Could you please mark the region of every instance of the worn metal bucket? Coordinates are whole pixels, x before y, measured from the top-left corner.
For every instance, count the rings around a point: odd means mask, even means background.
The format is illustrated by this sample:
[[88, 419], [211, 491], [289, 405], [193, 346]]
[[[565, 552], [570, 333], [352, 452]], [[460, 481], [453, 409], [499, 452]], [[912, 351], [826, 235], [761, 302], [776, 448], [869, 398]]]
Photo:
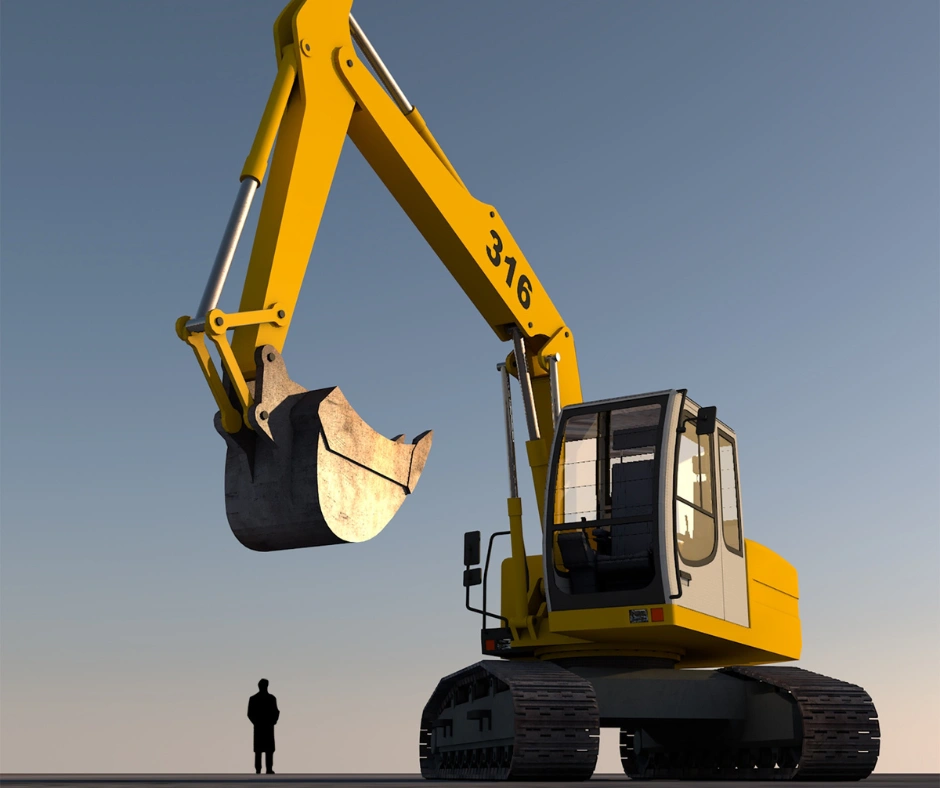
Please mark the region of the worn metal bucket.
[[361, 419], [337, 387], [308, 391], [290, 380], [279, 352], [267, 345], [256, 352], [257, 376], [251, 387], [254, 404], [248, 413], [253, 430], [244, 429], [235, 434], [226, 433], [216, 415], [216, 428], [228, 444], [225, 469], [225, 503], [229, 524], [240, 543], [256, 551], [270, 551], [369, 540], [382, 530], [416, 486], [432, 443], [432, 431], [423, 432], [410, 444], [404, 443], [404, 435], [389, 439], [376, 432]]

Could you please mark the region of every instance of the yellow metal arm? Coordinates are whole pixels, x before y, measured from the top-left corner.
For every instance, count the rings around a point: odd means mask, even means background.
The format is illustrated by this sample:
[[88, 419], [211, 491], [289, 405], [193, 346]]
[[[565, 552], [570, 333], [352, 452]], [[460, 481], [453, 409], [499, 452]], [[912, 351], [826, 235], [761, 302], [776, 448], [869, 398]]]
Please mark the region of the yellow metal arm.
[[[510, 341], [514, 327], [522, 334], [532, 386], [539, 437], [527, 445], [537, 492], [544, 490], [546, 465], [555, 428], [547, 357], [558, 353], [559, 406], [581, 402], [581, 390], [573, 337], [495, 207], [474, 199], [431, 134], [417, 109], [394, 101], [355, 52], [350, 31], [350, 0], [294, 0], [283, 10], [274, 27], [279, 72], [242, 176], [260, 181], [273, 140], [277, 139], [238, 313], [225, 316], [226, 326], [233, 331], [230, 349], [223, 331], [208, 329], [219, 350], [244, 412], [252, 396], [244, 384], [255, 376], [255, 349], [268, 344], [282, 350], [345, 137], [349, 136], [499, 338]], [[241, 313], [266, 314], [276, 305], [287, 317], [276, 320], [237, 320]], [[211, 380], [210, 370], [197, 350], [196, 354], [214, 392], [223, 390]], [[360, 45], [365, 36], [355, 25]]]

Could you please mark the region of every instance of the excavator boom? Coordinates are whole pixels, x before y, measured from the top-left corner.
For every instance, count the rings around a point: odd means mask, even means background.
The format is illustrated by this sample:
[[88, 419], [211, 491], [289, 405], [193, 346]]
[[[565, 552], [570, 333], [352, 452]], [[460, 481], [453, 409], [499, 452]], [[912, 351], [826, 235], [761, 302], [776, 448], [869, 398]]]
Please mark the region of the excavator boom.
[[[351, 0], [293, 0], [274, 24], [278, 72], [256, 136], [242, 171], [238, 197], [197, 314], [177, 321], [177, 334], [192, 348], [220, 409], [216, 427], [227, 441], [226, 484], [227, 513], [234, 532], [249, 548], [269, 550], [365, 539], [378, 533], [416, 483], [430, 447], [430, 432], [413, 445], [389, 441], [370, 430], [340, 394], [308, 393], [288, 377], [281, 355], [344, 140], [348, 135], [500, 339], [515, 342], [507, 365], [523, 384], [529, 440], [527, 447], [536, 491], [544, 489], [555, 416], [562, 406], [582, 401], [574, 339], [495, 207], [474, 199], [439, 146], [418, 110], [409, 102], [350, 13]], [[238, 311], [227, 315], [216, 307], [253, 196], [266, 174], [270, 157], [270, 170]], [[407, 482], [366, 459], [386, 455], [410, 469]], [[335, 398], [345, 418], [327, 427], [317, 410]], [[330, 430], [357, 435], [358, 454], [344, 454]], [[221, 374], [212, 360], [207, 341], [213, 344], [221, 361]], [[347, 491], [326, 508], [324, 503], [338, 487]], [[374, 76], [353, 46], [354, 39], [379, 78]]]

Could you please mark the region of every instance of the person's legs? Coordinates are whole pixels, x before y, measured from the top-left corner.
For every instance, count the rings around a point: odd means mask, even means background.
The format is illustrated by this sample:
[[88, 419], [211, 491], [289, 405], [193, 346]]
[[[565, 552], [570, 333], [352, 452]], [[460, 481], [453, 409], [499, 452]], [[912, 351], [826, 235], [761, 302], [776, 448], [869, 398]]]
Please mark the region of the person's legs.
[[261, 770], [261, 760], [262, 756], [261, 752], [254, 752], [254, 758], [255, 770], [256, 774], [260, 774]]
[[266, 772], [270, 774], [274, 774], [273, 767], [274, 751], [269, 751], [265, 753], [266, 768]]

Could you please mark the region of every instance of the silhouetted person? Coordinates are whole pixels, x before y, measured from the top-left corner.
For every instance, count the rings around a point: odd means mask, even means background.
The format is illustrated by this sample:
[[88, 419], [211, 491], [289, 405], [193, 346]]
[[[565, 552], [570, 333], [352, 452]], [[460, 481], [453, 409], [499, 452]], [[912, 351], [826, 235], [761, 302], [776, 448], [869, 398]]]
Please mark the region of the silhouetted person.
[[255, 770], [258, 775], [261, 771], [261, 753], [265, 753], [266, 773], [273, 774], [273, 757], [275, 749], [274, 727], [280, 717], [275, 696], [268, 692], [268, 680], [262, 679], [258, 682], [259, 692], [249, 698], [247, 715], [254, 727], [253, 746], [255, 757]]

